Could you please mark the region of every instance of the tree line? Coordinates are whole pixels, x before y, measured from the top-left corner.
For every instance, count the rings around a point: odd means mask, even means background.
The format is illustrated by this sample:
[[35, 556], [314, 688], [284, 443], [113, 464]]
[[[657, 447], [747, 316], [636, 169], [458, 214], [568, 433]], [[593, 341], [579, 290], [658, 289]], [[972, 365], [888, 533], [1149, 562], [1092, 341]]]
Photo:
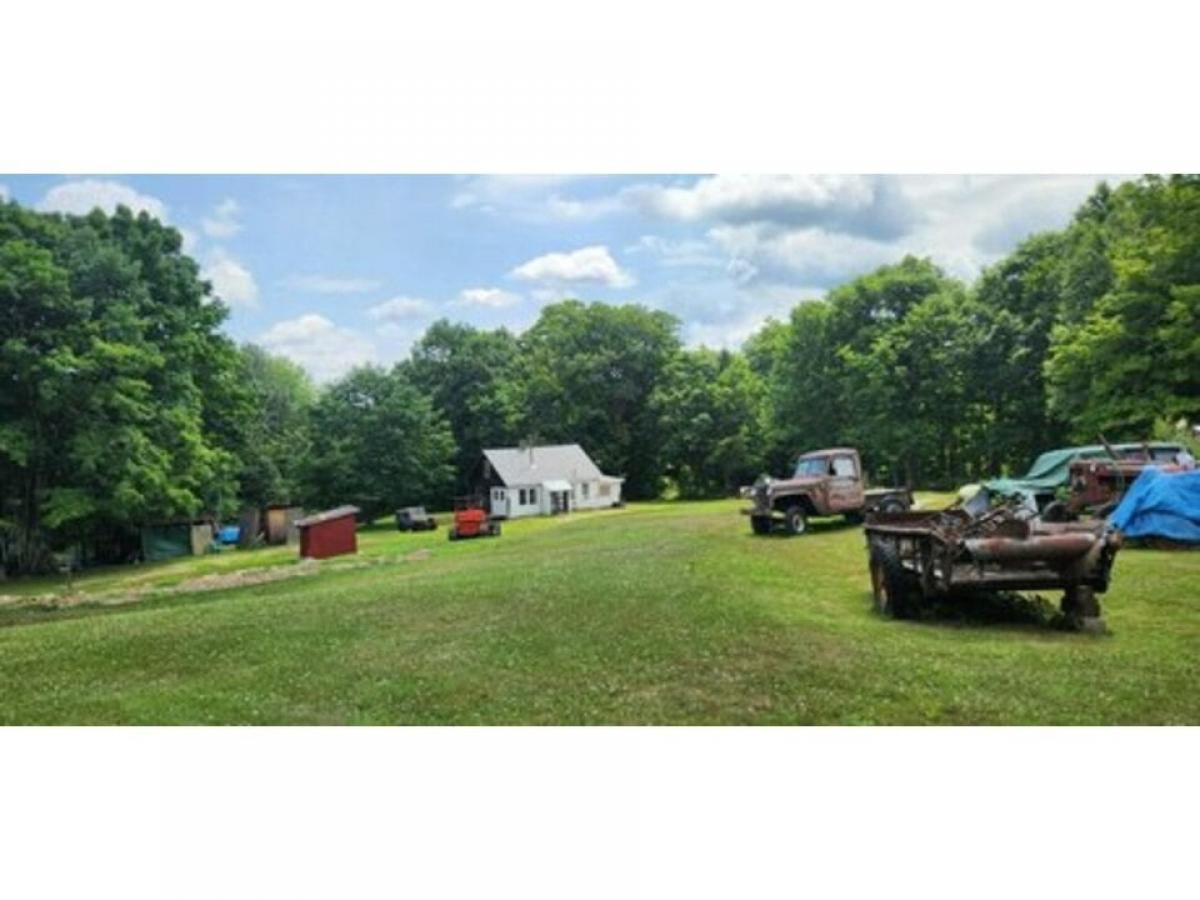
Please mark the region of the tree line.
[[244, 507], [287, 502], [318, 508], [352, 501], [372, 516], [409, 504], [443, 505], [464, 490], [482, 448], [527, 442], [580, 442], [605, 471], [625, 476], [628, 498], [725, 496], [765, 471], [781, 475], [804, 449], [843, 444], [858, 446], [876, 482], [945, 487], [999, 472], [1021, 470], [1041, 450], [1075, 441], [1142, 439], [1158, 427], [1200, 414], [1200, 177], [1174, 175], [1097, 188], [1064, 230], [1033, 235], [970, 284], [949, 276], [929, 260], [909, 257], [837, 286], [821, 299], [797, 303], [786, 321], [769, 321], [736, 352], [683, 347], [677, 318], [642, 306], [565, 301], [544, 307], [536, 323], [521, 335], [441, 320], [392, 368], [363, 367], [318, 390], [298, 366], [252, 345], [238, 346], [220, 330], [228, 311], [211, 293], [175, 231], [144, 214], [63, 216], [0, 203], [0, 568], [31, 572], [49, 566], [53, 549], [79, 545], [91, 560], [117, 559], [142, 523], [231, 514]]

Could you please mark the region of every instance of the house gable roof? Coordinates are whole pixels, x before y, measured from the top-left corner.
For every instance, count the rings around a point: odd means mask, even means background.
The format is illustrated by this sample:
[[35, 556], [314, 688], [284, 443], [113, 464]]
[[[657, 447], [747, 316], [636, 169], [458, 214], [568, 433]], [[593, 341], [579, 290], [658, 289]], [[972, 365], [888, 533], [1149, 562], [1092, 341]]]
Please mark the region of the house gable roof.
[[546, 481], [561, 480], [573, 482], [597, 480], [604, 477], [596, 465], [577, 443], [564, 445], [538, 446], [531, 448], [507, 448], [487, 449], [483, 451], [485, 459], [490, 463], [497, 476], [507, 485], [540, 484]]

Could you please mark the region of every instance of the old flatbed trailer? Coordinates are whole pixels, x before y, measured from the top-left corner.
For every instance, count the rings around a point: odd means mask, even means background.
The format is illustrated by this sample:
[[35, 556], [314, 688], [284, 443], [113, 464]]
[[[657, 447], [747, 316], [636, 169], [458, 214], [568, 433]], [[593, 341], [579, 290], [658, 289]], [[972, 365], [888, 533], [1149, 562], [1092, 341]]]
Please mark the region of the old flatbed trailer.
[[1097, 594], [1107, 591], [1114, 557], [1120, 546], [1120, 536], [1101, 519], [1047, 523], [1018, 508], [998, 507], [975, 517], [959, 506], [944, 510], [877, 513], [867, 519], [866, 536], [874, 604], [879, 612], [903, 618], [916, 612], [923, 601], [989, 591], [1062, 590], [1062, 610], [1068, 622], [1081, 630], [1104, 631]]

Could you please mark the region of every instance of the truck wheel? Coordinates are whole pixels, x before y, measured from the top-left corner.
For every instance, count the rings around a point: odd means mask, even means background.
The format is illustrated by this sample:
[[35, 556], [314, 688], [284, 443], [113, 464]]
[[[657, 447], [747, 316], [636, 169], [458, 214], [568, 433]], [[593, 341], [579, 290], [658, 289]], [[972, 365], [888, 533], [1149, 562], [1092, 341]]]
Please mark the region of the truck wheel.
[[770, 533], [772, 529], [772, 522], [769, 516], [751, 516], [750, 519], [753, 533], [757, 535], [766, 535]]
[[804, 508], [800, 506], [793, 506], [788, 508], [785, 514], [785, 524], [788, 532], [792, 535], [801, 535], [807, 530], [807, 520]]
[[909, 618], [917, 613], [921, 601], [919, 580], [916, 574], [904, 568], [892, 545], [874, 541], [871, 546], [870, 561], [874, 607], [880, 614], [900, 619]]
[[456, 527], [451, 527], [448, 531], [448, 540], [453, 541], [457, 540], [459, 536]]
[[491, 536], [500, 536], [501, 532], [501, 527], [499, 523], [491, 523], [489, 526], [489, 532]]
[[880, 507], [880, 511], [887, 514], [892, 514], [904, 512], [906, 508], [905, 505], [898, 500], [893, 498], [883, 502]]

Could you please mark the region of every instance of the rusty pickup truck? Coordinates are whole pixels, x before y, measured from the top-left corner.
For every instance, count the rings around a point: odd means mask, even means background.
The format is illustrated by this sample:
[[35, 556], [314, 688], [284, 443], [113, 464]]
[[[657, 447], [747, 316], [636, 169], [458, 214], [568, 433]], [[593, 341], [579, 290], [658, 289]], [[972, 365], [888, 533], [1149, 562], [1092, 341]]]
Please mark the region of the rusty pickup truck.
[[853, 523], [861, 522], [867, 514], [875, 511], [900, 512], [911, 509], [913, 498], [909, 489], [866, 489], [860, 455], [856, 449], [842, 447], [808, 452], [799, 457], [791, 478], [780, 479], [762, 478], [744, 492], [753, 506], [740, 512], [749, 517], [753, 534], [767, 535], [779, 527], [794, 536], [807, 531], [809, 517], [842, 516]]

